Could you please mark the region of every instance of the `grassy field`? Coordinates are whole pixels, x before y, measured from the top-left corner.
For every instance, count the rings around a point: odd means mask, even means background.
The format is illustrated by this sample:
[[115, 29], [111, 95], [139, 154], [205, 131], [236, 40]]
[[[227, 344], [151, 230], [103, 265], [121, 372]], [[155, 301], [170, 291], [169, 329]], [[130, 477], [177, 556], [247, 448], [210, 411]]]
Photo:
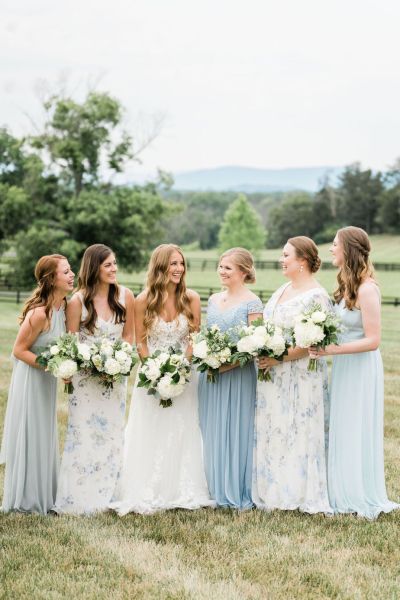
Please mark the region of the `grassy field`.
[[[93, 517], [44, 517], [13, 514], [0, 515], [0, 599], [133, 599], [255, 599], [366, 598], [395, 599], [400, 597], [399, 546], [400, 511], [381, 516], [375, 523], [349, 516], [329, 518], [305, 515], [297, 512], [273, 512], [268, 514], [256, 511], [242, 513], [220, 509], [204, 509], [193, 512], [177, 510], [151, 516], [129, 515], [122, 519], [111, 513]], [[400, 500], [400, 368], [398, 363], [400, 331], [400, 308], [388, 308], [383, 311], [383, 353], [385, 368], [386, 415], [385, 438], [386, 472], [389, 497]], [[9, 356], [16, 330], [17, 306], [3, 302], [0, 306], [0, 424], [3, 423], [7, 390], [11, 372]], [[65, 433], [67, 411], [66, 398], [60, 395], [58, 415], [61, 443]], [[1, 488], [4, 467], [0, 468]]]

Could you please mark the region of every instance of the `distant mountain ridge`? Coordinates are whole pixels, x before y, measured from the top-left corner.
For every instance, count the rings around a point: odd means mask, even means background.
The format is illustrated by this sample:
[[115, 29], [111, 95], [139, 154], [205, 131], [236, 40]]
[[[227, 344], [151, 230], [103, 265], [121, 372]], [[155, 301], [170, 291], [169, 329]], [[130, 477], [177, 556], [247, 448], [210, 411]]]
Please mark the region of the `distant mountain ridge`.
[[174, 173], [174, 190], [199, 190], [256, 192], [268, 192], [279, 191], [302, 190], [314, 192], [319, 189], [321, 182], [328, 175], [332, 183], [336, 183], [337, 178], [343, 171], [345, 167], [319, 166], [315, 167], [272, 169], [266, 169], [238, 166], [222, 166], [222, 167]]

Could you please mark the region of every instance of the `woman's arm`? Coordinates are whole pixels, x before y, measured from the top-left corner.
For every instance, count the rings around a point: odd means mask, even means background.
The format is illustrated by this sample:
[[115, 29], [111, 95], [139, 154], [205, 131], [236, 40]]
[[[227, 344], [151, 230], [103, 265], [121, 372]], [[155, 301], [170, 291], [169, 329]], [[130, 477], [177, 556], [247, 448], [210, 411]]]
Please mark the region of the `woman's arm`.
[[79, 331], [80, 327], [81, 318], [82, 312], [82, 304], [80, 299], [78, 295], [74, 294], [70, 301], [68, 303], [66, 311], [66, 328], [67, 332], [75, 333]]
[[146, 310], [147, 296], [146, 292], [142, 292], [142, 293], [138, 295], [135, 301], [134, 319], [136, 338], [136, 345], [139, 356], [142, 360], [149, 356], [149, 352], [147, 344], [147, 339], [145, 330], [144, 325], [144, 319]]
[[13, 351], [13, 355], [18, 359], [24, 362], [30, 366], [39, 369], [44, 369], [40, 365], [36, 363], [36, 357], [35, 353], [31, 352], [30, 348], [33, 344], [39, 335], [48, 325], [44, 307], [38, 307], [28, 312], [22, 324], [21, 325], [14, 344]]
[[[194, 320], [193, 326], [195, 332], [199, 331], [201, 323], [201, 302], [200, 297], [198, 293], [191, 290], [187, 290], [188, 295], [190, 302], [190, 307], [193, 314]], [[190, 340], [186, 350], [186, 358], [191, 361], [192, 355], [192, 345]]]
[[290, 347], [288, 350], [288, 354], [283, 357], [283, 361], [279, 361], [273, 358], [267, 357], [260, 357], [258, 360], [258, 367], [263, 370], [264, 369], [282, 364], [282, 362], [288, 362], [301, 359], [309, 355], [308, 349], [305, 349], [297, 347]]
[[135, 326], [134, 319], [134, 311], [135, 301], [133, 293], [127, 288], [125, 294], [126, 310], [126, 318], [122, 334], [122, 338], [129, 343], [132, 344], [134, 339], [134, 330]]
[[370, 282], [366, 282], [359, 287], [357, 300], [360, 308], [365, 336], [361, 339], [337, 345], [332, 344], [323, 349], [311, 349], [310, 355], [320, 356], [331, 355], [361, 353], [375, 350], [379, 347], [381, 336], [381, 311], [380, 300], [376, 284]]

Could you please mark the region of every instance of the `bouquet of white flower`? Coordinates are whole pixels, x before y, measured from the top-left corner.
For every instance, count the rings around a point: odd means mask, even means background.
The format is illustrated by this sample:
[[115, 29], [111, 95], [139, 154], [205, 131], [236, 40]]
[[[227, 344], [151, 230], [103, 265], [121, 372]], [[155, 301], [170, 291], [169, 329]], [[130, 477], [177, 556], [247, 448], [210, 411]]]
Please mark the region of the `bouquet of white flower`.
[[192, 363], [197, 365], [197, 370], [201, 372], [207, 372], [207, 381], [215, 382], [218, 375], [219, 366], [232, 362], [231, 359], [233, 343], [229, 332], [221, 332], [219, 326], [215, 324], [209, 329], [205, 328], [200, 332], [192, 334], [191, 338], [192, 342], [193, 352]]
[[108, 337], [104, 337], [90, 345], [84, 344], [77, 344], [80, 354], [87, 362], [84, 367], [89, 376], [97, 377], [101, 383], [107, 388], [113, 388], [113, 384], [117, 382], [121, 382], [124, 376], [127, 377], [138, 360], [137, 356], [131, 344], [123, 340], [119, 339], [113, 342]]
[[[36, 358], [36, 362], [43, 367], [54, 376], [64, 379], [70, 379], [73, 375], [86, 366], [87, 362], [86, 358], [80, 353], [78, 338], [76, 334], [67, 333], [60, 336], [60, 337], [43, 348]], [[65, 384], [65, 392], [69, 394], [73, 392], [73, 384], [70, 382]], [[88, 360], [91, 360], [89, 355]]]
[[[342, 330], [338, 319], [333, 312], [322, 308], [321, 304], [315, 302], [304, 311], [295, 317], [295, 324], [293, 330], [293, 337], [294, 345], [303, 348], [308, 348], [314, 346], [323, 348], [330, 344], [338, 344], [338, 333]], [[313, 371], [317, 371], [317, 359], [310, 358], [308, 366], [308, 370]]]
[[[241, 368], [256, 357], [270, 357], [280, 361], [287, 354], [290, 343], [288, 334], [270, 320], [264, 320], [260, 318], [252, 322], [250, 326], [241, 327], [238, 331], [239, 339], [236, 345], [236, 349], [232, 356], [232, 361], [239, 362]], [[271, 381], [271, 376], [267, 369], [259, 369], [257, 378], [261, 381]]]
[[139, 378], [138, 387], [143, 387], [147, 388], [148, 394], [153, 395], [160, 399], [160, 406], [164, 407], [168, 407], [172, 406], [172, 400], [182, 394], [187, 383], [190, 379], [190, 363], [181, 351], [171, 348], [163, 352], [158, 350], [148, 357], [144, 359], [139, 370]]

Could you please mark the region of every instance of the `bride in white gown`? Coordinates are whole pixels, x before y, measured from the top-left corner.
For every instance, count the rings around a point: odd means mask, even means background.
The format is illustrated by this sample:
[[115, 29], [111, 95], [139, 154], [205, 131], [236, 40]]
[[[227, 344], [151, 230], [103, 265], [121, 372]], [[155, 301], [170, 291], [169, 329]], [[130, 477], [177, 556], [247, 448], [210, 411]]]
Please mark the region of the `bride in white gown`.
[[[209, 495], [204, 471], [201, 435], [199, 425], [197, 387], [197, 374], [193, 371], [191, 379], [182, 395], [174, 399], [172, 407], [164, 408], [159, 405], [159, 400], [135, 384], [128, 422], [126, 427], [123, 466], [115, 501], [110, 506], [122, 515], [132, 512], [147, 514], [162, 510], [176, 508], [194, 509], [214, 505]], [[179, 247], [171, 244], [163, 244], [154, 250], [148, 269], [147, 288], [136, 298], [135, 313], [136, 337], [139, 354], [143, 358], [158, 350], [179, 347], [184, 351], [188, 351], [190, 331], [199, 328], [201, 311], [199, 296], [185, 286], [185, 260]]]

